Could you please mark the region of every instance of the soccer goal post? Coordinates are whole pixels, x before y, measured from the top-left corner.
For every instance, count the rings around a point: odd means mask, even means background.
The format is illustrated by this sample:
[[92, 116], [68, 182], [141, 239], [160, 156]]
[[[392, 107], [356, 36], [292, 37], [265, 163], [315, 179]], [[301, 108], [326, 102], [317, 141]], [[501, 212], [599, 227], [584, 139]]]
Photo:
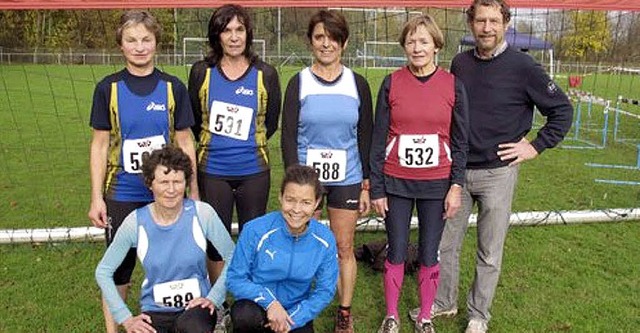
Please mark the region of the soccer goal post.
[[[204, 37], [184, 37], [182, 45], [182, 65], [189, 66], [195, 62], [204, 58], [208, 52], [209, 47], [208, 44], [208, 38]], [[262, 60], [266, 60], [266, 40], [262, 39], [254, 39], [253, 42], [254, 51], [260, 56]]]
[[[363, 48], [363, 67], [366, 68], [395, 69], [406, 64], [407, 60], [402, 49], [397, 42], [371, 41], [365, 41]], [[434, 61], [437, 66], [438, 63], [438, 55], [436, 54]]]
[[393, 69], [400, 67], [406, 63], [406, 58], [397, 42], [371, 41], [365, 41], [363, 48], [363, 68], [370, 68]]

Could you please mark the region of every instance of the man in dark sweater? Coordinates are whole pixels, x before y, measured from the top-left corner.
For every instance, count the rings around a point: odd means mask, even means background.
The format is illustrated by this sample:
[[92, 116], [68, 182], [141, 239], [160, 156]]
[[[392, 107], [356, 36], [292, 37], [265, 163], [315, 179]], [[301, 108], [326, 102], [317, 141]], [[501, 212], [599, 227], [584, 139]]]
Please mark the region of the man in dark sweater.
[[[538, 64], [528, 55], [508, 46], [504, 38], [510, 19], [509, 6], [502, 0], [475, 0], [467, 11], [467, 20], [476, 41], [476, 48], [459, 54], [452, 61], [451, 72], [463, 81], [468, 93], [470, 134], [465, 185], [463, 191], [462, 206], [457, 215], [446, 223], [440, 246], [440, 283], [431, 316], [456, 314], [459, 272], [459, 255], [473, 205], [478, 203], [478, 239], [475, 277], [467, 298], [469, 322], [465, 333], [483, 333], [488, 330], [489, 312], [499, 278], [504, 244], [508, 228], [512, 201], [520, 163], [533, 159], [546, 149], [556, 146], [564, 137], [572, 123], [573, 109], [567, 97]], [[531, 142], [525, 137], [531, 129], [534, 106], [546, 117], [546, 122]]]

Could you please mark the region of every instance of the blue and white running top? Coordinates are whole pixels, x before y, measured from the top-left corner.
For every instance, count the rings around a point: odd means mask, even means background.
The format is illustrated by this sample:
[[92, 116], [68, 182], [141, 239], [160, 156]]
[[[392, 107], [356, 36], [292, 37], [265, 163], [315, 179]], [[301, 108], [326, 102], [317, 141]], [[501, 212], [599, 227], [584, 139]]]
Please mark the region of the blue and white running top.
[[342, 186], [358, 184], [368, 177], [368, 153], [371, 139], [372, 117], [370, 91], [365, 79], [345, 66], [339, 78], [332, 82], [327, 82], [313, 74], [309, 67], [303, 70], [288, 83], [283, 110], [283, 123], [282, 148], [286, 166], [297, 163], [309, 165], [317, 170], [323, 185]]
[[145, 273], [145, 277], [142, 284], [140, 304], [142, 311], [174, 312], [183, 310], [191, 299], [199, 297], [206, 297], [219, 307], [224, 300], [226, 291], [225, 285], [227, 266], [211, 288], [206, 267], [206, 239], [211, 242], [227, 264], [231, 261], [234, 245], [228, 233], [212, 207], [205, 203], [185, 199], [182, 212], [176, 222], [167, 226], [158, 225], [153, 219], [148, 205], [136, 210], [129, 215], [118, 230], [113, 242], [108, 248], [103, 258], [96, 269], [96, 279], [102, 291], [103, 295], [116, 322], [121, 323], [133, 315], [117, 292], [113, 278], [113, 274], [131, 248], [137, 247], [137, 254]]

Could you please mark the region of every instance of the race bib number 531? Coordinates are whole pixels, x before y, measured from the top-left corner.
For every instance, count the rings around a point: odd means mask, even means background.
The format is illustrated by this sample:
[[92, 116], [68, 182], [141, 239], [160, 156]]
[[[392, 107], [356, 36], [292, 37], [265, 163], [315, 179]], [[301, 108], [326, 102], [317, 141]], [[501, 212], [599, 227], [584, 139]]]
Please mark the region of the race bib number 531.
[[307, 165], [315, 169], [319, 176], [319, 180], [322, 182], [336, 182], [343, 181], [346, 176], [346, 150], [322, 149], [307, 149]]
[[201, 296], [199, 283], [197, 279], [193, 278], [189, 279], [166, 282], [154, 285], [153, 290], [154, 302], [158, 305], [166, 307], [170, 307], [181, 308], [186, 307], [188, 302], [194, 299]]
[[141, 173], [142, 159], [143, 155], [148, 154], [157, 149], [161, 149], [166, 142], [164, 136], [160, 135], [137, 139], [130, 139], [124, 140], [123, 147], [123, 166], [125, 171], [129, 173]]
[[219, 101], [213, 101], [210, 108], [209, 131], [216, 134], [239, 140], [246, 141], [248, 138], [253, 117], [253, 109], [246, 107]]
[[429, 168], [439, 166], [439, 149], [438, 134], [429, 134], [427, 135], [401, 135], [399, 144], [398, 155], [401, 166], [411, 168]]

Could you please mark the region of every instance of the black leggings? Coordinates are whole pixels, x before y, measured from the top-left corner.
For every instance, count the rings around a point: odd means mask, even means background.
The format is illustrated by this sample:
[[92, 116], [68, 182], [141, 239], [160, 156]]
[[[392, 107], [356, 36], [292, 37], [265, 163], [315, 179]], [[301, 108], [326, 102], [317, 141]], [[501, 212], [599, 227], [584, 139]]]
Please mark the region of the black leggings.
[[398, 264], [406, 262], [407, 251], [409, 242], [410, 222], [414, 204], [416, 205], [419, 224], [419, 260], [421, 264], [427, 267], [431, 267], [438, 263], [438, 249], [444, 227], [443, 212], [444, 214], [444, 200], [435, 200], [406, 198], [397, 196], [387, 193], [388, 210], [385, 225], [389, 247], [387, 255], [387, 259], [393, 264]]
[[[274, 333], [271, 329], [264, 327], [268, 323], [266, 311], [256, 303], [245, 299], [236, 301], [231, 308], [231, 318], [233, 325], [233, 333]], [[290, 331], [290, 333], [314, 333], [313, 325], [313, 321], [310, 321], [303, 326]]]
[[[237, 211], [239, 229], [241, 230], [243, 225], [250, 220], [265, 214], [267, 205], [270, 187], [270, 171], [266, 171], [255, 175], [251, 175], [232, 180], [217, 177], [200, 172], [198, 174], [198, 183], [201, 199], [209, 204], [213, 207], [228, 231], [231, 235], [231, 228], [234, 203]], [[222, 258], [213, 245], [207, 241], [207, 255], [213, 261], [222, 261]]]
[[270, 172], [266, 171], [255, 175], [251, 175], [231, 180], [213, 176], [200, 172], [198, 174], [198, 184], [202, 201], [206, 202], [212, 206], [229, 232], [231, 231], [231, 227], [234, 203], [237, 211], [239, 229], [248, 221], [254, 218], [264, 215], [266, 211], [270, 187]]
[[[105, 201], [109, 225], [105, 230], [105, 237], [107, 245], [110, 245], [117, 231], [125, 219], [131, 212], [148, 204], [150, 202], [124, 202], [107, 199]], [[129, 284], [136, 262], [136, 248], [131, 248], [120, 265], [113, 274], [114, 283], [118, 286]]]
[[152, 325], [158, 333], [208, 333], [213, 331], [216, 321], [216, 312], [214, 311], [213, 315], [208, 312], [211, 311], [207, 308], [196, 307], [184, 311], [174, 312], [144, 312], [151, 317]]

